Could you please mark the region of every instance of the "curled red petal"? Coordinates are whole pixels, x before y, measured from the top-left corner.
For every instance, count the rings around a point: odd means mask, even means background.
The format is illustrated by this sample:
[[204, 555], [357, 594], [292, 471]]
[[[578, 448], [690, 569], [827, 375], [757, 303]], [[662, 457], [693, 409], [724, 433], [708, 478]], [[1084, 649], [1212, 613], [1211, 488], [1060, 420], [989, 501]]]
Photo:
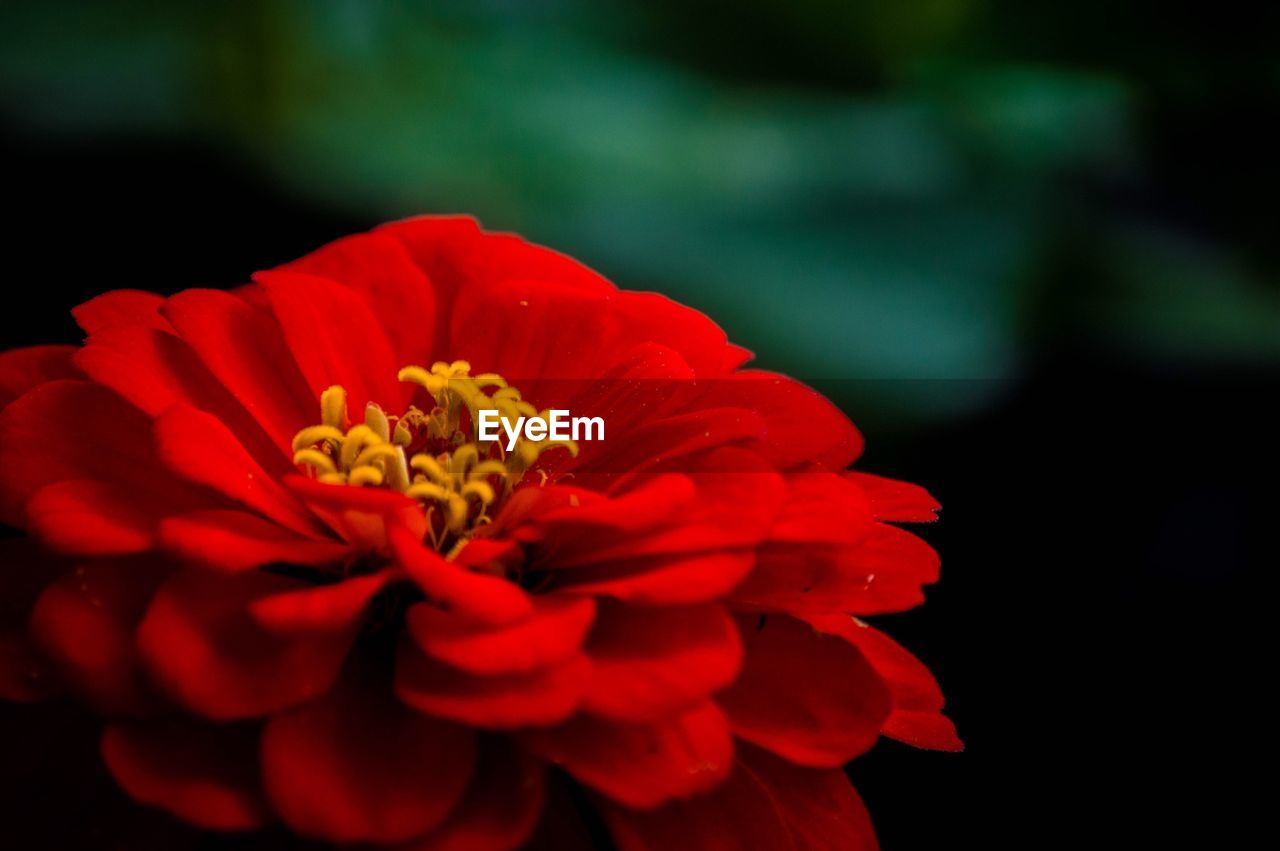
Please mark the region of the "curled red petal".
[[400, 699], [421, 712], [454, 720], [484, 729], [510, 729], [533, 725], [549, 725], [564, 721], [580, 707], [590, 682], [590, 664], [584, 655], [575, 654], [557, 663], [528, 672], [485, 676], [472, 674], [428, 658], [412, 642], [403, 641], [397, 656], [395, 690]]
[[138, 645], [153, 677], [170, 696], [192, 712], [214, 720], [230, 720], [270, 714], [321, 695], [333, 684], [356, 632], [356, 624], [345, 624], [335, 630], [282, 633], [267, 629], [252, 616], [250, 608], [255, 601], [276, 594], [303, 589], [307, 584], [284, 576], [255, 572], [228, 575], [189, 569], [174, 574], [155, 594], [138, 632]]
[[260, 597], [249, 604], [250, 611], [257, 622], [274, 631], [284, 633], [318, 632], [322, 634], [342, 631], [360, 619], [366, 607], [378, 592], [401, 575], [396, 570], [382, 570], [377, 573], [344, 579], [331, 584], [306, 587]]
[[734, 608], [765, 611], [785, 611], [799, 616], [837, 612], [867, 615], [910, 609], [924, 600], [924, 586], [937, 580], [939, 564], [937, 553], [918, 537], [898, 528], [877, 523], [858, 541], [851, 544], [769, 544], [759, 550], [756, 568], [731, 594]]
[[466, 791], [475, 765], [475, 736], [470, 730], [410, 711], [376, 690], [346, 685], [320, 699], [270, 719], [262, 736], [261, 761], [266, 791], [279, 817], [296, 833], [330, 842], [399, 843], [421, 837], [445, 822]]
[[208, 370], [262, 427], [277, 446], [288, 447], [297, 431], [316, 422], [317, 399], [298, 370], [278, 324], [267, 310], [250, 305], [245, 299], [222, 291], [192, 289], [184, 291], [166, 300], [161, 312]]
[[418, 647], [430, 656], [456, 668], [480, 675], [525, 673], [560, 662], [578, 652], [594, 619], [596, 607], [593, 599], [561, 595], [533, 597], [534, 609], [530, 616], [520, 621], [495, 627], [447, 612], [427, 604], [413, 605], [407, 613], [407, 628]]
[[847, 479], [857, 485], [865, 495], [873, 516], [878, 520], [892, 522], [934, 522], [941, 507], [923, 486], [861, 472], [850, 471], [844, 474]]
[[767, 536], [785, 497], [783, 479], [754, 453], [734, 448], [720, 448], [699, 459], [684, 475], [694, 484], [696, 496], [672, 521], [628, 535], [600, 533], [541, 539], [532, 550], [531, 558], [554, 556], [555, 569], [655, 557], [674, 558], [696, 553], [722, 552], [755, 547]]
[[602, 605], [585, 651], [592, 662], [591, 686], [583, 708], [598, 715], [624, 721], [647, 722], [663, 720], [701, 702], [736, 679], [742, 665], [742, 645], [735, 623], [718, 604], [641, 609], [613, 603]]
[[632, 490], [605, 498], [575, 500], [538, 518], [537, 525], [548, 546], [554, 547], [558, 538], [573, 538], [593, 533], [613, 536], [651, 530], [679, 513], [696, 498], [697, 492], [693, 482], [684, 475], [661, 475], [640, 483]]
[[294, 495], [285, 489], [254, 460], [231, 431], [212, 415], [185, 405], [176, 405], [155, 420], [154, 429], [159, 457], [169, 468], [189, 481], [207, 487], [289, 529], [306, 534], [323, 531], [320, 523], [302, 506]]
[[294, 469], [289, 445], [274, 442], [257, 420], [206, 367], [189, 345], [173, 333], [142, 325], [121, 325], [95, 333], [77, 353], [75, 359], [77, 366], [97, 383], [110, 388], [149, 416], [156, 418], [175, 405], [187, 405], [209, 413], [230, 430], [256, 461], [275, 476]]
[[168, 517], [160, 523], [158, 534], [160, 542], [165, 550], [190, 562], [232, 572], [278, 563], [309, 566], [341, 563], [352, 552], [349, 545], [331, 538], [321, 539], [301, 536], [255, 515], [235, 510], [205, 510]]
[[419, 537], [403, 527], [394, 527], [389, 530], [392, 549], [398, 563], [431, 602], [463, 617], [494, 625], [514, 623], [531, 615], [534, 609], [531, 599], [524, 591], [514, 584], [494, 575], [471, 571], [448, 561], [422, 543]]
[[729, 373], [755, 358], [755, 353], [743, 347], [731, 343], [726, 346], [721, 366], [723, 372]]
[[271, 815], [263, 795], [257, 771], [257, 728], [248, 725], [215, 726], [175, 720], [160, 723], [111, 725], [104, 732], [101, 745], [104, 760], [116, 781], [133, 799], [165, 810], [183, 820], [205, 829], [235, 831], [260, 828], [271, 822]]
[[171, 476], [158, 465], [149, 434], [149, 421], [144, 415], [109, 390], [85, 381], [62, 380], [40, 385], [0, 411], [0, 520], [14, 526], [22, 525], [24, 505], [37, 490], [58, 481], [87, 479], [112, 483], [143, 500], [160, 499], [179, 509], [205, 506], [213, 497]]
[[947, 751], [961, 751], [964, 747], [955, 730], [954, 724], [942, 712], [945, 701], [942, 691], [933, 675], [921, 661], [887, 635], [855, 618], [841, 615], [810, 616], [807, 620], [818, 629], [842, 637], [858, 647], [888, 686], [894, 708], [884, 722], [883, 731], [885, 735], [918, 747]]
[[289, 475], [284, 481], [285, 485], [302, 500], [309, 510], [320, 518], [355, 549], [386, 552], [389, 548], [388, 529], [393, 526], [402, 526], [420, 540], [426, 529], [426, 519], [420, 505], [402, 494], [388, 489], [356, 487], [326, 484], [300, 475]]
[[819, 767], [838, 767], [872, 747], [892, 706], [888, 690], [873, 667], [856, 648], [843, 639], [821, 633], [809, 625], [781, 614], [739, 619], [746, 649], [745, 663], [740, 678], [717, 698], [730, 718], [735, 735], [798, 764]]
[[671, 800], [706, 792], [728, 777], [733, 759], [733, 745], [725, 715], [709, 700], [672, 719], [652, 725], [616, 722], [583, 714], [558, 727], [528, 732], [521, 738], [533, 752], [567, 770], [577, 780], [625, 806], [637, 809], [651, 809]]
[[590, 594], [607, 597], [639, 605], [677, 605], [697, 603], [721, 598], [751, 572], [755, 557], [749, 549], [726, 552], [709, 552], [675, 556], [657, 556], [631, 559], [621, 558], [602, 564], [555, 572], [551, 578], [554, 588], [569, 593]]
[[769, 534], [769, 539], [774, 542], [812, 545], [816, 543], [848, 544], [859, 540], [872, 530], [874, 524], [869, 505], [861, 490], [837, 474], [814, 470], [792, 474], [787, 477], [787, 498]]

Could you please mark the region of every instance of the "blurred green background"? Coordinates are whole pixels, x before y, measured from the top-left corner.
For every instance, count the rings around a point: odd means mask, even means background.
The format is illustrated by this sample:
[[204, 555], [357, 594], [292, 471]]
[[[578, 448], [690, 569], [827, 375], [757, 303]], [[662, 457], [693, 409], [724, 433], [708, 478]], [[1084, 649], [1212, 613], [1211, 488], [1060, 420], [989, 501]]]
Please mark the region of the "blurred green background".
[[370, 222], [426, 211], [463, 211], [578, 256], [626, 287], [659, 290], [709, 312], [766, 365], [804, 377], [869, 415], [930, 423], [974, 411], [1049, 355], [1066, 361], [1077, 348], [1173, 367], [1270, 363], [1280, 359], [1280, 253], [1275, 248], [1278, 58], [1275, 12], [1217, 3], [1212, 11], [1151, 3], [1031, 4], [990, 0], [736, 2], [488, 2], [420, 4], [332, 0], [227, 4], [9, 3], [0, 6], [0, 112], [7, 129], [28, 138], [62, 140], [146, 139], [193, 141], [259, 170], [280, 191], [347, 220]]

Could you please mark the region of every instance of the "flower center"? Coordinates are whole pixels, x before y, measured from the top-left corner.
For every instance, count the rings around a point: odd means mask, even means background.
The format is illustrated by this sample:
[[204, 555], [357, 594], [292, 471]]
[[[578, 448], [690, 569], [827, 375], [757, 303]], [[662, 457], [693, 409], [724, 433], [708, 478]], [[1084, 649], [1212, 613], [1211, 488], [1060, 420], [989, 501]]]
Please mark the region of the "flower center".
[[579, 448], [573, 440], [531, 440], [522, 432], [509, 453], [500, 440], [480, 440], [478, 425], [481, 410], [493, 410], [502, 423], [514, 428], [519, 418], [548, 420], [548, 411], [540, 412], [496, 373], [471, 374], [471, 364], [462, 360], [436, 363], [429, 369], [411, 365], [399, 370], [398, 379], [424, 388], [434, 404], [429, 412], [412, 405], [400, 416], [388, 415], [377, 403], [367, 403], [362, 422], [353, 423], [348, 414], [346, 390], [336, 385], [327, 389], [320, 398], [321, 423], [300, 430], [293, 439], [294, 462], [322, 483], [392, 488], [421, 503], [429, 518], [428, 535], [437, 550], [455, 546], [474, 528], [490, 521], [491, 512], [547, 450], [560, 446], [576, 457]]

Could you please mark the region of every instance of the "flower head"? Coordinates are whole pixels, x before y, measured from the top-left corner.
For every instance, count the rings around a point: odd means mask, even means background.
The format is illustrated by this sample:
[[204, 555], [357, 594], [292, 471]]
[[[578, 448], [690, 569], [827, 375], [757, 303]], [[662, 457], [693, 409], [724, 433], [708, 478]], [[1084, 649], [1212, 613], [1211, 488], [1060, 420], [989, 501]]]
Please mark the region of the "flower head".
[[[913, 607], [938, 573], [934, 551], [892, 523], [932, 520], [937, 505], [921, 488], [847, 469], [862, 449], [858, 431], [824, 398], [787, 377], [742, 368], [749, 356], [703, 315], [657, 295], [623, 291], [574, 261], [511, 236], [484, 233], [470, 219], [417, 218], [333, 243], [234, 292], [188, 290], [168, 298], [123, 290], [98, 297], [74, 311], [87, 336], [84, 346], [17, 350], [0, 358], [0, 518], [30, 535], [10, 544], [5, 571], [27, 590], [5, 592], [24, 617], [0, 634], [0, 694], [22, 700], [64, 689], [98, 709], [107, 721], [101, 749], [112, 775], [131, 796], [205, 828], [241, 830], [278, 822], [305, 838], [415, 848], [511, 849], [565, 824], [565, 790], [579, 789], [622, 848], [696, 847], [708, 837], [753, 848], [875, 847], [867, 816], [840, 768], [885, 735], [934, 749], [959, 748], [934, 678], [910, 653], [858, 618]], [[609, 440], [484, 439], [481, 414], [545, 421], [554, 407], [607, 418]]]

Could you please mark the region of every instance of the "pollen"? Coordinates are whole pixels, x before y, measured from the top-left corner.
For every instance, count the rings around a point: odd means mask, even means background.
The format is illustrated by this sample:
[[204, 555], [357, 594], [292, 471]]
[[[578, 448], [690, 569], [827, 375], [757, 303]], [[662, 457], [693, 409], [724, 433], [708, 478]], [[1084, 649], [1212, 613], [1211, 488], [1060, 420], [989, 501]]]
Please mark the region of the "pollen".
[[548, 420], [549, 411], [540, 411], [499, 375], [491, 373], [472, 374], [469, 362], [458, 360], [451, 363], [437, 362], [429, 368], [408, 365], [398, 372], [398, 380], [422, 387], [431, 403], [429, 411], [412, 405], [400, 415], [390, 415], [372, 401], [365, 408], [362, 421], [353, 421], [348, 410], [346, 390], [336, 384], [320, 395], [320, 423], [301, 429], [292, 440], [293, 460], [304, 473], [326, 484], [395, 489], [420, 503], [430, 520], [427, 534], [436, 550], [453, 551], [476, 528], [489, 522], [495, 508], [514, 488], [544, 452], [560, 447], [575, 457], [579, 448], [574, 440], [533, 440], [521, 435], [510, 452], [497, 440], [480, 440], [478, 425], [481, 411], [493, 411], [504, 423], [515, 423], [519, 418]]

